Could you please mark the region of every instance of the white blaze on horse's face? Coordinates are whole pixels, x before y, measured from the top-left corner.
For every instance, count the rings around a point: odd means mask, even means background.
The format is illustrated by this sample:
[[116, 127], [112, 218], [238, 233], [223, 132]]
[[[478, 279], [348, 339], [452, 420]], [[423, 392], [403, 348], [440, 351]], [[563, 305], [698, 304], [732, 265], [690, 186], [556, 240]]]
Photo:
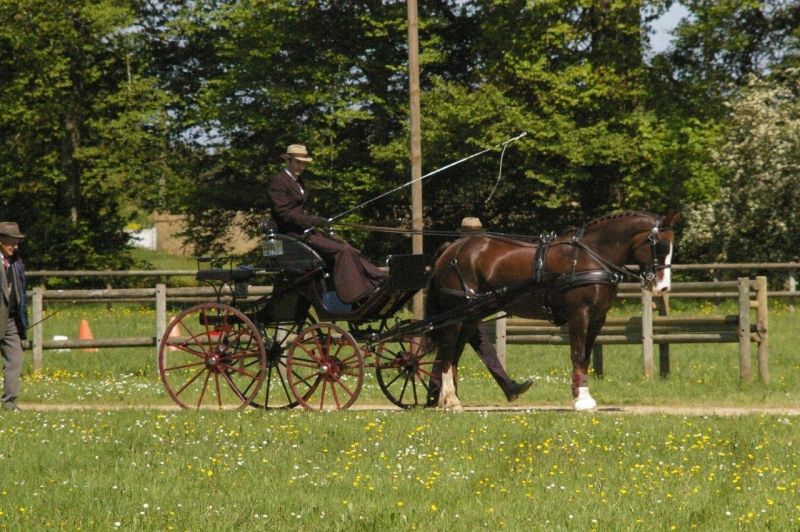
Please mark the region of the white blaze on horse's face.
[[667, 292], [669, 292], [671, 284], [671, 267], [670, 269], [673, 251], [673, 243], [669, 242], [669, 251], [663, 259], [659, 257], [659, 263], [664, 267], [658, 271], [653, 281], [651, 290], [655, 296], [659, 296]]

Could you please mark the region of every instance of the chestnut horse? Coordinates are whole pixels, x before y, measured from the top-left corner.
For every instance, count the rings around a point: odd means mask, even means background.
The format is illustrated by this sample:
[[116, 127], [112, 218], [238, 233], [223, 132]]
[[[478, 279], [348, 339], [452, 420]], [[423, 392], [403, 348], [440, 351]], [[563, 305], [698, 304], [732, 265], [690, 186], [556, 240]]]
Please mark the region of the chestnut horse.
[[[497, 235], [483, 234], [465, 237], [446, 248], [435, 262], [427, 294], [426, 311], [429, 320], [441, 315], [451, 315], [459, 307], [465, 309], [458, 318], [431, 330], [428, 334], [437, 349], [437, 358], [442, 364], [442, 385], [438, 407], [462, 410], [456, 387], [458, 362], [464, 347], [477, 325], [486, 317], [501, 310], [512, 316], [550, 320], [558, 325], [568, 324], [572, 364], [572, 390], [575, 410], [587, 410], [597, 406], [588, 389], [588, 371], [593, 344], [603, 325], [620, 281], [625, 277], [637, 278], [657, 296], [669, 291], [674, 235], [672, 228], [681, 214], [663, 216], [642, 212], [629, 212], [604, 216], [559, 237], [543, 238], [537, 243], [524, 242]], [[639, 272], [629, 269], [626, 264], [638, 264]]]

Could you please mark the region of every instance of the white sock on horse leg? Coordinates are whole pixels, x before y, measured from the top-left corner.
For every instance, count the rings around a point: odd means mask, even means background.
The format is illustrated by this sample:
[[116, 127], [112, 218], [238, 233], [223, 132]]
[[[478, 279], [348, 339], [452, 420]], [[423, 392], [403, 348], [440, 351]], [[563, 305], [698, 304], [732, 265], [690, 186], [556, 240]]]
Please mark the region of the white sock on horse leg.
[[462, 405], [459, 399], [458, 400], [455, 384], [455, 371], [452, 365], [442, 373], [441, 387], [439, 401], [439, 407], [445, 409], [453, 409], [454, 411], [458, 411], [462, 410]]
[[590, 394], [588, 387], [578, 387], [578, 396], [574, 400], [574, 408], [576, 411], [580, 411], [592, 409], [597, 406], [596, 402]]

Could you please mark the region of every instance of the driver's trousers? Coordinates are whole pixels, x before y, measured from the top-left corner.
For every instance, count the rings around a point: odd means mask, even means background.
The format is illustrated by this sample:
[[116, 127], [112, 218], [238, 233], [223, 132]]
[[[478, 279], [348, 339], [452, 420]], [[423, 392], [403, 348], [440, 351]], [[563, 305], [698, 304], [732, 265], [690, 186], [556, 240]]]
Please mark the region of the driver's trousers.
[[357, 302], [371, 293], [388, 278], [387, 274], [367, 260], [356, 248], [345, 242], [330, 236], [313, 231], [301, 239], [318, 253], [332, 270], [336, 293], [342, 302], [350, 304]]

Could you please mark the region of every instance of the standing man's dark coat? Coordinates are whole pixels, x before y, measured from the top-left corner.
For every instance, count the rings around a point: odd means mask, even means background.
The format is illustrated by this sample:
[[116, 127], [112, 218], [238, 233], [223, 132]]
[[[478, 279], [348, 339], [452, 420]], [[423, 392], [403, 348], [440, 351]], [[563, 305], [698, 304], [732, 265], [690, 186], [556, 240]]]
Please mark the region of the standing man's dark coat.
[[15, 411], [19, 409], [16, 403], [19, 392], [19, 386], [24, 356], [22, 342], [25, 338], [28, 325], [26, 291], [26, 282], [23, 262], [16, 253], [19, 242], [25, 236], [20, 233], [18, 225], [13, 222], [0, 222], [0, 259], [2, 263], [0, 270], [0, 285], [2, 292], [0, 299], [0, 350], [2, 354], [4, 369], [4, 384], [1, 402], [3, 409]]

